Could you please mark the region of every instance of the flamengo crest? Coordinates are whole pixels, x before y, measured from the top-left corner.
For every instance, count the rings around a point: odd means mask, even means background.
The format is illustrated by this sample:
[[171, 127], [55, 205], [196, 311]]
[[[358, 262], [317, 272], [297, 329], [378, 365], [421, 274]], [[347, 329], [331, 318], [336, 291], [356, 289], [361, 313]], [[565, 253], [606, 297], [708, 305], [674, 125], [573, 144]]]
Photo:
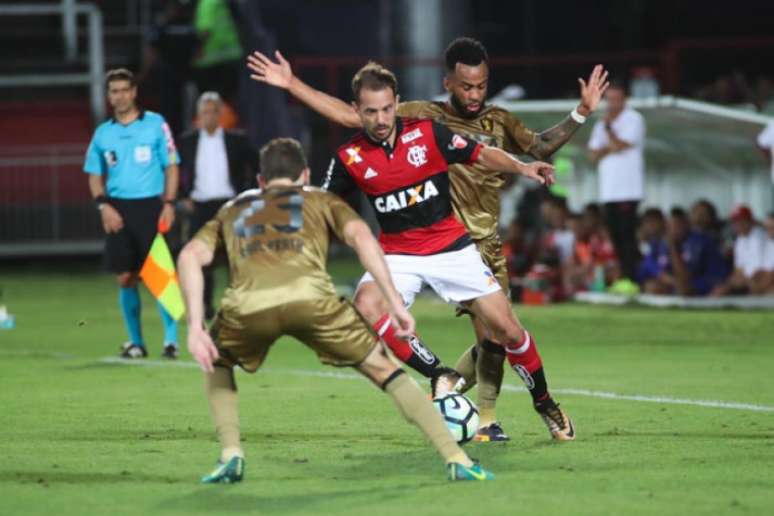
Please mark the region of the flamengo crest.
[[427, 163], [427, 154], [428, 150], [426, 145], [414, 145], [408, 149], [407, 159], [409, 163], [418, 168], [426, 163]]

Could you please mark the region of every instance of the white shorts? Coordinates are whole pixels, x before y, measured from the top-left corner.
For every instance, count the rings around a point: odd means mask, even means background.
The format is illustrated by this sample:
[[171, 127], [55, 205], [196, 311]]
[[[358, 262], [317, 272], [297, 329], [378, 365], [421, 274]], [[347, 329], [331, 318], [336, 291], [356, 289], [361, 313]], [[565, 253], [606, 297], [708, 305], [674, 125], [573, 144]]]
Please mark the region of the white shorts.
[[[424, 284], [428, 284], [444, 301], [454, 303], [469, 301], [497, 291], [501, 291], [498, 281], [482, 259], [475, 245], [472, 244], [460, 250], [426, 256], [389, 254], [385, 257], [392, 279], [406, 306], [411, 306]], [[367, 271], [361, 279], [358, 285], [375, 280]]]

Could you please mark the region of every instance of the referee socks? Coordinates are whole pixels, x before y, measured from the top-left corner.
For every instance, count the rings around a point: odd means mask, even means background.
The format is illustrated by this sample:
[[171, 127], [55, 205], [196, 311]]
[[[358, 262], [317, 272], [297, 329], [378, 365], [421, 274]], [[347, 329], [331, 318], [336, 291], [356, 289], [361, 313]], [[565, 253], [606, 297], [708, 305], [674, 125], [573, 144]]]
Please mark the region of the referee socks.
[[140, 319], [141, 310], [141, 306], [139, 294], [137, 287], [121, 287], [119, 290], [119, 301], [129, 340], [133, 344], [144, 346], [144, 341], [142, 335]]
[[158, 308], [164, 327], [164, 345], [174, 345], [177, 349], [178, 345], [177, 323], [161, 304], [162, 303], [157, 303]]

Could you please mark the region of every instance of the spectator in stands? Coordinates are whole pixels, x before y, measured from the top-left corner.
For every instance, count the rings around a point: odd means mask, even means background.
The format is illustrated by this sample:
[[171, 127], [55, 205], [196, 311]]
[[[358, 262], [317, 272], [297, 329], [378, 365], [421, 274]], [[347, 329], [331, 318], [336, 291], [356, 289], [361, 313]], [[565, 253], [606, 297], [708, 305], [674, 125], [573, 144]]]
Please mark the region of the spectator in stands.
[[734, 270], [728, 279], [713, 289], [712, 295], [717, 296], [747, 294], [759, 290], [756, 281], [763, 269], [764, 252], [768, 238], [766, 231], [756, 224], [750, 208], [744, 205], [740, 205], [731, 213], [730, 218], [736, 238], [734, 244]]
[[757, 137], [757, 145], [764, 157], [770, 165], [772, 182], [774, 182], [774, 159], [772, 159], [774, 155], [774, 122], [770, 122]]
[[550, 195], [541, 203], [541, 216], [547, 227], [543, 229], [538, 243], [536, 264], [529, 273], [531, 279], [537, 278], [541, 279], [542, 290], [551, 301], [563, 300], [565, 296], [564, 287], [564, 278], [572, 262], [574, 250], [575, 236], [568, 224], [569, 211], [564, 198]]
[[607, 102], [607, 112], [604, 118], [598, 120], [593, 127], [588, 146], [590, 151], [590, 159], [598, 165], [599, 202], [604, 203], [607, 222], [624, 277], [634, 281], [638, 257], [638, 249], [636, 237], [637, 225], [637, 208], [644, 195], [644, 149], [646, 128], [644, 119], [641, 114], [626, 106], [626, 92], [621, 84], [611, 84], [605, 95]]
[[183, 108], [186, 97], [184, 93], [185, 84], [192, 79], [192, 60], [198, 45], [198, 39], [192, 23], [192, 15], [190, 3], [183, 0], [167, 0], [164, 11], [158, 22], [151, 28], [146, 45], [142, 69], [138, 75], [138, 82], [141, 86], [150, 76], [152, 71], [156, 72], [157, 81], [160, 92], [160, 108], [172, 129], [173, 134], [178, 134], [190, 125], [190, 119], [184, 120], [187, 106]]
[[706, 296], [718, 285], [725, 281], [730, 272], [729, 268], [722, 255], [719, 241], [708, 234], [692, 229], [687, 213], [681, 208], [672, 208], [669, 231], [670, 275], [666, 276], [664, 285], [670, 287], [665, 293], [687, 296]]
[[523, 226], [518, 219], [513, 219], [507, 230], [504, 240], [503, 251], [506, 261], [511, 291], [511, 298], [515, 301], [520, 301], [523, 284], [522, 278], [528, 273], [534, 261], [535, 255], [533, 247], [527, 239]]
[[[181, 170], [181, 193], [192, 216], [189, 235], [194, 235], [208, 221], [213, 218], [223, 204], [240, 192], [255, 186], [255, 179], [258, 169], [258, 155], [243, 133], [233, 130], [223, 129], [219, 124], [222, 101], [217, 92], [203, 92], [197, 103], [197, 111], [200, 128], [185, 133], [179, 139], [180, 152], [182, 161]], [[206, 318], [211, 319], [214, 314], [213, 300], [214, 278], [212, 267], [207, 267], [205, 271], [204, 297]]]
[[770, 212], [765, 222], [765, 228], [768, 235], [768, 239], [765, 246], [763, 264], [763, 271], [757, 283], [754, 287], [755, 293], [768, 294], [774, 294], [774, 212]]
[[706, 199], [700, 199], [693, 204], [690, 211], [690, 218], [692, 229], [696, 231], [710, 236], [720, 242], [722, 238], [722, 233], [723, 225], [717, 214], [717, 210], [713, 203]]
[[575, 240], [575, 236], [568, 223], [570, 213], [567, 205], [566, 198], [553, 196], [549, 196], [542, 204], [542, 215], [548, 227], [543, 237], [541, 244], [541, 255], [544, 250], [546, 254], [555, 254], [558, 259], [558, 263], [563, 266], [571, 263], [573, 257]]
[[641, 285], [643, 292], [651, 294], [660, 294], [667, 293], [663, 287], [663, 276], [670, 273], [669, 260], [669, 246], [666, 239], [666, 222], [663, 212], [657, 208], [648, 208], [642, 215], [639, 231], [640, 249], [642, 257], [638, 267], [637, 276], [637, 282]]
[[194, 62], [198, 91], [220, 90], [224, 98], [230, 105], [235, 105], [235, 95], [237, 87], [239, 74], [242, 69], [243, 50], [239, 39], [239, 35], [227, 0], [199, 0], [195, 12], [194, 24], [201, 43], [199, 53]]
[[597, 204], [589, 204], [585, 208], [580, 220], [575, 226], [575, 247], [573, 261], [567, 269], [566, 282], [566, 293], [570, 296], [573, 292], [588, 290], [601, 291], [620, 278], [620, 269], [614, 247], [604, 224], [601, 210]]

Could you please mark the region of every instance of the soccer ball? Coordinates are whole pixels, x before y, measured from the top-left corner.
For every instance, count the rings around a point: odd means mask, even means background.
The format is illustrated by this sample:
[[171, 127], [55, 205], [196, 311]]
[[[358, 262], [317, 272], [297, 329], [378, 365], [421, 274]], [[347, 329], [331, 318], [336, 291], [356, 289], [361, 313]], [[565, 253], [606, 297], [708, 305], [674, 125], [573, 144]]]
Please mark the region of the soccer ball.
[[479, 423], [479, 416], [478, 409], [470, 399], [463, 395], [455, 393], [452, 393], [435, 399], [432, 401], [441, 414], [451, 434], [460, 445], [469, 442], [475, 435], [478, 429]]

